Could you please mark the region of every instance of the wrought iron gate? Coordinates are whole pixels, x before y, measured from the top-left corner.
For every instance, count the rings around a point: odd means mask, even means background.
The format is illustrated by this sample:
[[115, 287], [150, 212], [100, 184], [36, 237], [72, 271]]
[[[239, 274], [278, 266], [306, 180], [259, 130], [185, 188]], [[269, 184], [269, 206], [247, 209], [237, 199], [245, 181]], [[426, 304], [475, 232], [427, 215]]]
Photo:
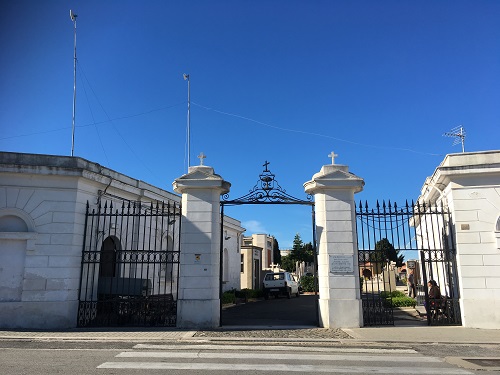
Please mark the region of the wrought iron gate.
[[174, 202], [153, 202], [145, 204], [140, 202], [123, 201], [119, 202], [107, 201], [92, 210], [87, 202], [82, 258], [78, 316], [78, 327], [99, 326], [176, 326], [176, 319], [179, 269], [181, 208], [179, 204]]
[[[366, 202], [364, 206], [360, 203], [356, 210], [356, 219], [361, 292], [364, 326], [383, 325], [394, 325], [393, 307], [400, 306], [405, 288], [406, 275], [397, 273], [397, 268], [402, 259], [397, 260], [397, 256], [404, 256], [407, 261], [407, 271], [414, 274], [417, 294], [412, 297], [424, 304], [429, 325], [461, 325], [459, 303], [459, 294], [452, 217], [447, 207], [422, 203], [405, 204], [402, 208], [390, 203], [381, 205], [377, 202], [375, 209], [370, 209]], [[434, 280], [441, 290], [442, 298], [429, 298], [427, 282]]]

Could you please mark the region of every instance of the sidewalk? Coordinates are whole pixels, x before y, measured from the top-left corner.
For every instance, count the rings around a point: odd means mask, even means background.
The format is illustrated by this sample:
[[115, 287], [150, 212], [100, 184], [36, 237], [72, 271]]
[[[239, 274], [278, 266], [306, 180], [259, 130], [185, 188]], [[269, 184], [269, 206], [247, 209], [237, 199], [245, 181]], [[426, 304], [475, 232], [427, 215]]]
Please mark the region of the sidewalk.
[[349, 344], [404, 343], [412, 344], [433, 343], [474, 344], [500, 344], [500, 330], [493, 330], [475, 329], [451, 326], [445, 327], [414, 326], [390, 327], [373, 327], [336, 330], [313, 327], [232, 327], [224, 329], [209, 331], [194, 331], [171, 329], [75, 329], [60, 331], [46, 331], [6, 330], [0, 331], [0, 340], [59, 341], [127, 341], [137, 342], [152, 341], [160, 342], [165, 341], [246, 341], [269, 341], [332, 342]]

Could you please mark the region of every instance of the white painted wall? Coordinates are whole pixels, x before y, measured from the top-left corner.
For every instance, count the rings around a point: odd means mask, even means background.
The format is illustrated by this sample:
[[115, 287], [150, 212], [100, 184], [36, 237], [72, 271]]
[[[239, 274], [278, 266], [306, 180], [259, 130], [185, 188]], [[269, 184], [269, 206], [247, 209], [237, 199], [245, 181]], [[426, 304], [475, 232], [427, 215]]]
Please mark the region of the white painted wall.
[[[96, 206], [99, 196], [104, 192], [126, 199], [145, 202], [170, 200], [180, 202], [179, 196], [80, 158], [57, 156], [0, 152], [0, 328], [62, 329], [76, 327], [86, 203], [90, 202], [91, 208]], [[236, 270], [230, 272], [232, 284], [239, 285], [235, 277], [240, 268], [239, 259], [230, 259], [230, 267], [237, 263]], [[237, 230], [239, 222], [230, 218], [230, 230]], [[106, 237], [111, 233], [102, 233]]]
[[500, 229], [499, 225], [500, 209], [500, 151], [489, 151], [485, 152], [456, 154], [447, 155], [441, 164], [423, 186], [420, 199], [427, 201], [433, 200], [444, 201], [451, 209], [455, 228], [462, 320], [464, 326], [475, 328], [491, 328], [500, 329]]
[[241, 283], [241, 274], [240, 270], [241, 266], [241, 235], [245, 229], [241, 227], [241, 222], [225, 215], [224, 220], [223, 246], [224, 256], [223, 260], [224, 264], [223, 271], [223, 291], [226, 291], [234, 289], [239, 290]]

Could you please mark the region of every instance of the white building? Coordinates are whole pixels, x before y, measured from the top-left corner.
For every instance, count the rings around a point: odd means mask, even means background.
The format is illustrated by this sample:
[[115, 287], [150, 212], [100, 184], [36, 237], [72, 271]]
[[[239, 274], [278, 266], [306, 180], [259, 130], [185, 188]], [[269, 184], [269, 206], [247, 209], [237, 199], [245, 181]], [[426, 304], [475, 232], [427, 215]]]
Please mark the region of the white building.
[[271, 269], [271, 264], [274, 264], [274, 237], [270, 235], [264, 234], [253, 234], [250, 236], [243, 236], [243, 246], [254, 246], [262, 248], [262, 269]]
[[[447, 155], [443, 161], [436, 169], [433, 175], [426, 179], [419, 201], [442, 203], [450, 209], [456, 238], [456, 247], [460, 302], [463, 326], [478, 328], [500, 328], [500, 151], [486, 151]], [[433, 238], [426, 238], [426, 245], [432, 246]], [[426, 233], [425, 228], [417, 228], [422, 233]], [[439, 270], [436, 270], [436, 279], [440, 278]], [[445, 289], [442, 294], [451, 292]]]
[[[180, 196], [78, 157], [71, 157], [0, 152], [0, 328], [15, 328], [58, 329], [76, 327], [81, 319], [92, 320], [99, 309], [95, 307], [104, 290], [115, 295], [126, 285], [128, 293], [134, 288], [137, 293], [151, 294], [175, 299], [182, 294], [178, 286], [179, 255], [171, 249], [179, 249], [179, 235], [178, 204], [182, 201]], [[140, 207], [141, 214], [152, 217], [150, 206], [156, 202], [172, 202], [174, 208], [166, 210], [172, 217], [160, 226], [157, 218], [146, 224], [137, 222], [133, 227], [126, 227], [113, 215], [108, 215], [96, 226], [95, 237], [89, 238], [87, 220], [95, 218], [86, 214], [86, 205], [92, 211], [105, 201], [113, 204], [117, 210], [124, 201]], [[226, 288], [238, 288], [240, 284], [240, 235], [243, 231], [238, 220], [226, 217], [224, 229], [225, 236], [222, 280]], [[119, 254], [106, 268], [101, 259]], [[89, 251], [86, 243], [92, 243], [96, 250]], [[82, 306], [86, 303], [89, 308], [82, 314]], [[112, 280], [120, 280], [121, 284], [111, 285]]]
[[222, 279], [223, 287], [223, 291], [234, 290], [232, 289], [239, 290], [241, 282], [240, 280], [241, 276], [241, 257], [242, 253], [241, 246], [241, 235], [244, 231], [239, 220], [225, 216], [224, 221], [223, 248], [223, 275]]

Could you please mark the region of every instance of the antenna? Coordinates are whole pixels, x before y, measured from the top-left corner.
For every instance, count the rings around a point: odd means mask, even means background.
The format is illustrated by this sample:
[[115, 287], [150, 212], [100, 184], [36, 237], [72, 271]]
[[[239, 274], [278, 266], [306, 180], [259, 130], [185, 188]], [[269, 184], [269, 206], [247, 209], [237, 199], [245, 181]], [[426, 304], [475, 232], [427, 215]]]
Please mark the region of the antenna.
[[452, 146], [454, 146], [461, 143], [462, 147], [462, 152], [466, 152], [464, 150], [464, 145], [465, 135], [466, 137], [465, 129], [461, 125], [454, 128], [449, 132], [444, 133], [443, 136], [455, 138], [455, 139]]
[[76, 103], [76, 66], [77, 62], [76, 47], [76, 19], [77, 15], [72, 12], [74, 11], [70, 10], [70, 18], [72, 21], [74, 25], [74, 81], [73, 100], [73, 104], [72, 127], [72, 139], [71, 156], [74, 156], [74, 147], [75, 129], [75, 125]]

